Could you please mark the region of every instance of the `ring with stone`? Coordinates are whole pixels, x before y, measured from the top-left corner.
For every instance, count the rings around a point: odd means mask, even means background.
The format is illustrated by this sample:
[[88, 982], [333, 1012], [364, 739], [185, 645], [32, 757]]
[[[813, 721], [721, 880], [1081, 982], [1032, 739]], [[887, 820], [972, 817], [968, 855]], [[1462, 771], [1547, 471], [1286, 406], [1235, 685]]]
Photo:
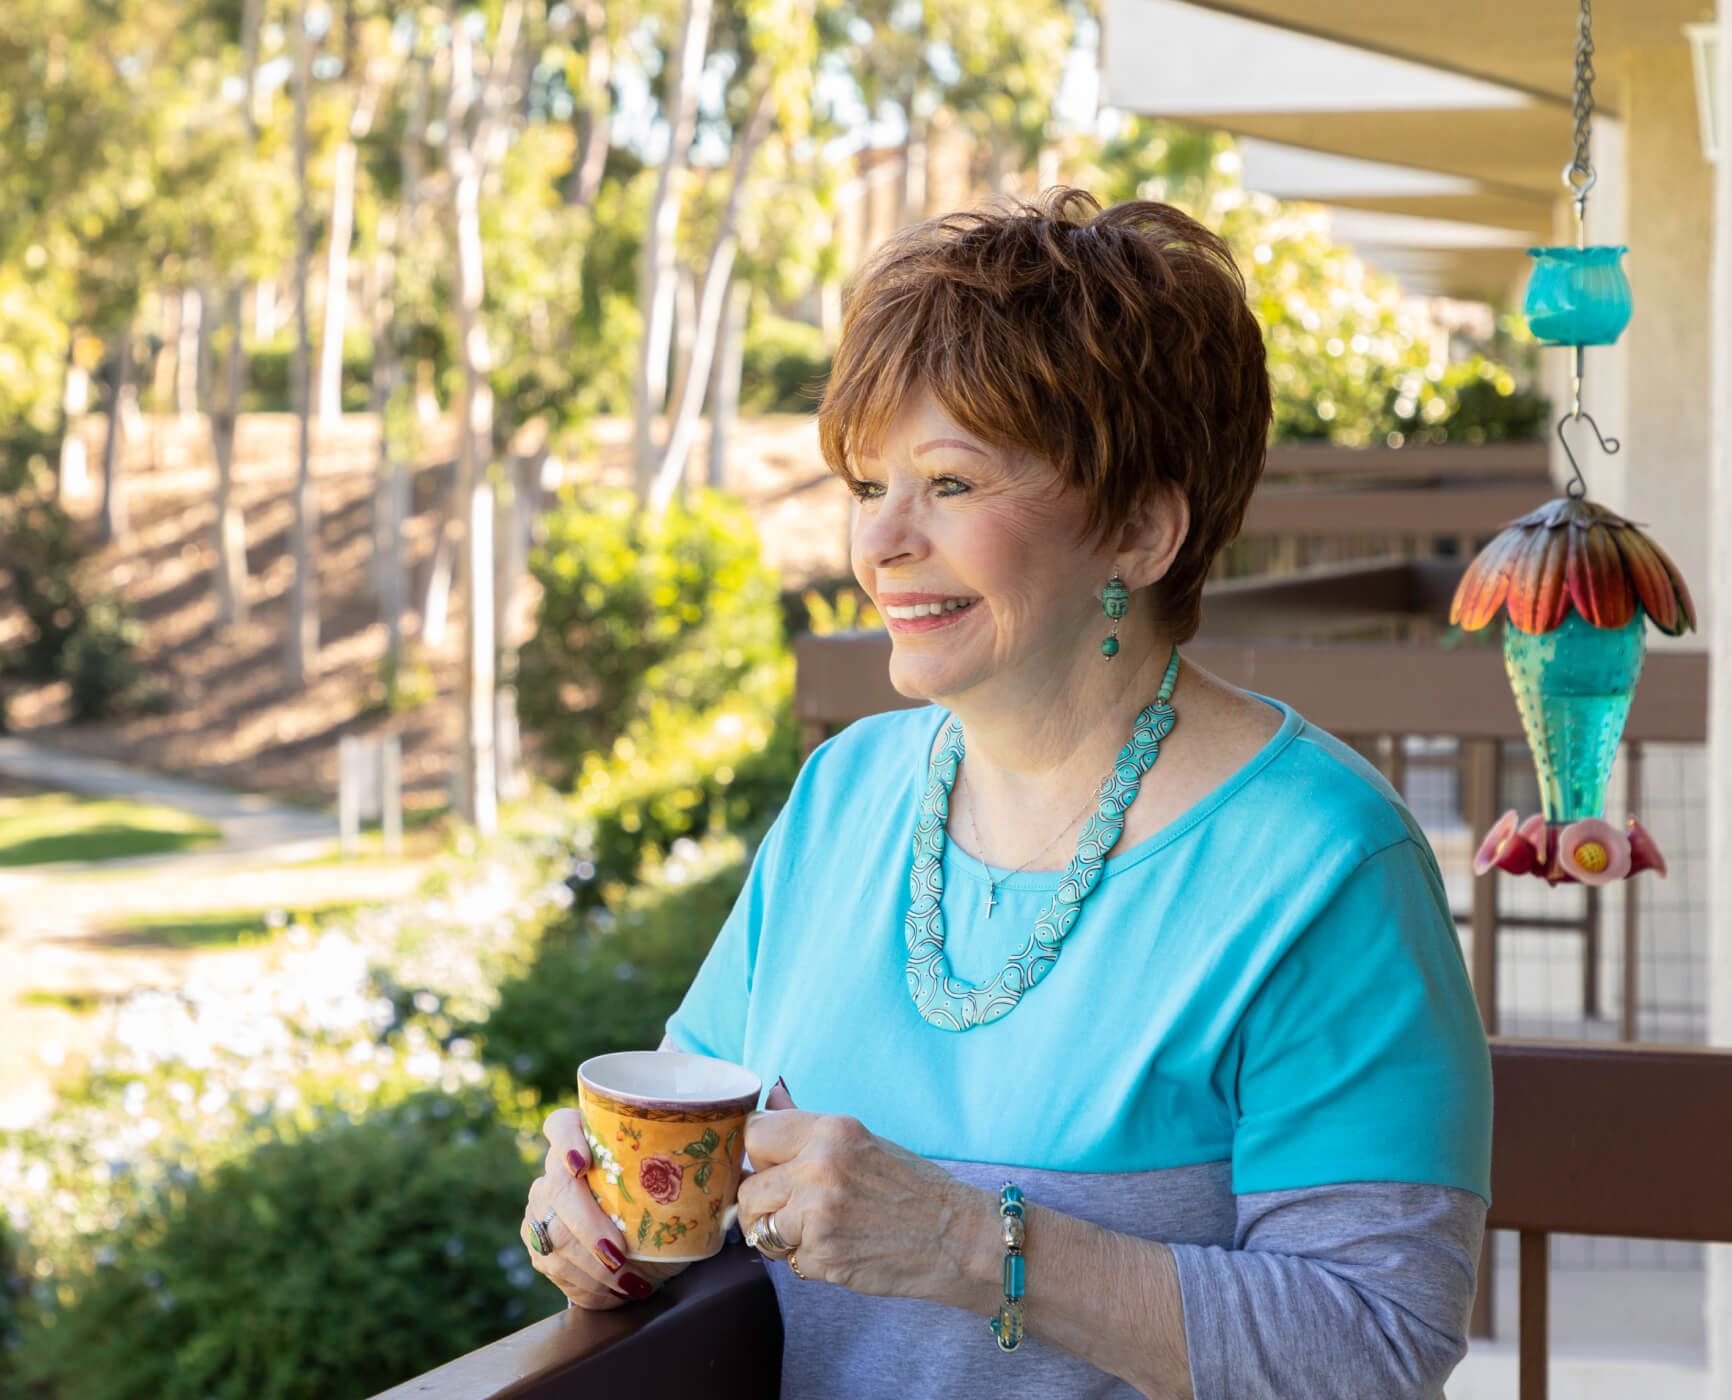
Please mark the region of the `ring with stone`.
[[527, 1221], [532, 1238], [532, 1248], [541, 1255], [547, 1255], [553, 1252], [553, 1245], [548, 1226], [557, 1215], [557, 1211], [549, 1213], [540, 1220], [531, 1219]]
[[788, 1255], [793, 1249], [782, 1236], [776, 1225], [773, 1211], [755, 1222], [747, 1238], [747, 1243], [762, 1252], [778, 1255]]

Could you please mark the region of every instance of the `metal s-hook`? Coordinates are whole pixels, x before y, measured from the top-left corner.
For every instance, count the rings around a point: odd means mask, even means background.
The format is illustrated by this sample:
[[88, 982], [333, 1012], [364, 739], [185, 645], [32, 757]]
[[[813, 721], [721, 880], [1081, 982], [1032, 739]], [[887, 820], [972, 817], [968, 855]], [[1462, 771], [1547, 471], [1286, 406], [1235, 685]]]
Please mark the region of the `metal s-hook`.
[[1584, 420], [1589, 424], [1602, 451], [1608, 455], [1614, 455], [1620, 451], [1622, 445], [1618, 439], [1605, 437], [1590, 414], [1579, 411], [1562, 415], [1556, 426], [1556, 433], [1573, 473], [1573, 479], [1566, 487], [1566, 494], [1573, 499], [1583, 499], [1587, 493], [1585, 481], [1578, 463], [1571, 450], [1564, 432], [1565, 425], [1576, 419]]

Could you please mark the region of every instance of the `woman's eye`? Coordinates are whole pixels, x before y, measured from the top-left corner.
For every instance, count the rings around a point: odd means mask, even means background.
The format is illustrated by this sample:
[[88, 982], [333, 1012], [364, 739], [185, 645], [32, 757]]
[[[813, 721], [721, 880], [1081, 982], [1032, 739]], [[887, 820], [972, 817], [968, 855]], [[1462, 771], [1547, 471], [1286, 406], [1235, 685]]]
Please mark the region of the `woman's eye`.
[[934, 479], [934, 485], [939, 488], [939, 494], [946, 496], [959, 495], [965, 493], [970, 489], [967, 484], [954, 477], [940, 477]]
[[879, 483], [858, 479], [850, 479], [847, 484], [852, 495], [857, 499], [863, 501], [870, 499], [876, 499], [882, 492], [883, 488]]

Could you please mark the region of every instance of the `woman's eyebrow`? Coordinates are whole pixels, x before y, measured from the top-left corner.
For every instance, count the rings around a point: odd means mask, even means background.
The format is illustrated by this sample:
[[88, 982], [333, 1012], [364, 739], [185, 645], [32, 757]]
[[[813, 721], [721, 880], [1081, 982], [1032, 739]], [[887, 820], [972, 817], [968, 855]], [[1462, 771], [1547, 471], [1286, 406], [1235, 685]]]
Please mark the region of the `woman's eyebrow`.
[[931, 449], [945, 446], [961, 448], [982, 455], [988, 455], [980, 448], [972, 444], [959, 439], [951, 438], [940, 438], [923, 443], [912, 449], [912, 455], [919, 455]]

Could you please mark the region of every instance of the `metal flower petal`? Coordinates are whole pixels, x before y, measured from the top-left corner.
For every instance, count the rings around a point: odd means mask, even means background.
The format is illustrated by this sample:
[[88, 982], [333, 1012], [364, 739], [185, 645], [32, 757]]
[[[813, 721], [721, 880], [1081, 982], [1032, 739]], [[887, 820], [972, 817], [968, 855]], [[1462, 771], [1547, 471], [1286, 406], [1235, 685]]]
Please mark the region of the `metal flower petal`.
[[1566, 584], [1572, 604], [1579, 615], [1598, 629], [1615, 630], [1627, 626], [1636, 613], [1636, 591], [1626, 571], [1624, 558], [1615, 539], [1616, 531], [1590, 520], [1572, 520], [1563, 532], [1568, 540]]
[[1613, 631], [1628, 625], [1639, 606], [1662, 631], [1675, 636], [1695, 625], [1694, 609], [1684, 580], [1666, 553], [1635, 525], [1592, 501], [1565, 497], [1551, 501], [1506, 526], [1468, 566], [1452, 602], [1450, 621], [1472, 631], [1485, 627], [1503, 609], [1515, 628], [1530, 635], [1555, 630], [1571, 609], [1595, 627]]
[[1696, 627], [1695, 611], [1688, 586], [1674, 563], [1661, 547], [1632, 524], [1616, 533], [1618, 546], [1644, 610], [1664, 634], [1676, 636]]

